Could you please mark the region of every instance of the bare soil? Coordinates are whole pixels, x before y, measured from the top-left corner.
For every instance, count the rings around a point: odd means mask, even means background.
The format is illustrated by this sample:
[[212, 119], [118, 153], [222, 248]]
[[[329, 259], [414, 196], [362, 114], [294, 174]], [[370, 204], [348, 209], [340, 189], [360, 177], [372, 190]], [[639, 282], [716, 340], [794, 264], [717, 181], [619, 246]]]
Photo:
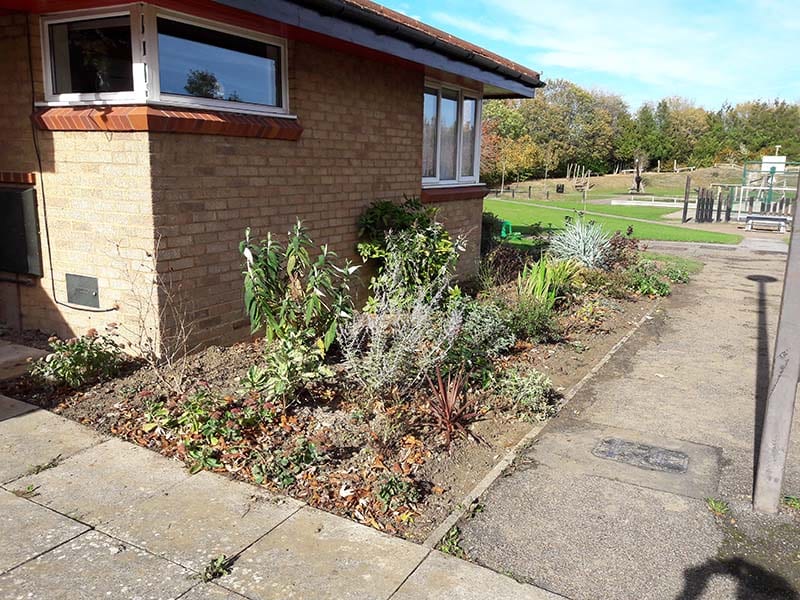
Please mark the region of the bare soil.
[[[300, 438], [314, 441], [325, 458], [287, 487], [279, 488], [270, 480], [263, 485], [306, 501], [310, 504], [415, 541], [423, 540], [484, 476], [531, 429], [531, 424], [499, 408], [488, 409], [470, 428], [481, 442], [458, 438], [446, 449], [434, 426], [424, 390], [399, 407], [388, 402], [382, 407], [368, 408], [339, 386], [313, 390], [271, 429], [267, 438], [274, 448], [292, 449]], [[118, 378], [78, 390], [46, 388], [26, 376], [0, 384], [0, 392], [38, 405], [111, 435], [119, 436], [159, 452], [190, 462], [181, 444], [160, 434], [143, 432], [144, 416], [149, 400], [166, 396], [153, 372], [143, 364], [132, 362]], [[518, 344], [501, 366], [529, 365], [549, 375], [558, 391], [563, 392], [580, 380], [651, 308], [654, 301], [647, 298], [613, 301], [600, 322], [570, 327], [566, 339], [559, 344]], [[210, 347], [189, 358], [188, 374], [195, 388], [213, 390], [223, 396], [241, 394], [241, 379], [252, 365], [259, 363], [265, 347], [261, 340], [224, 347]], [[396, 475], [413, 479], [421, 493], [417, 500], [389, 509], [378, 500], [378, 490], [387, 477]], [[231, 476], [252, 482], [253, 474], [245, 467], [227, 470]], [[16, 338], [40, 340], [41, 335]]]

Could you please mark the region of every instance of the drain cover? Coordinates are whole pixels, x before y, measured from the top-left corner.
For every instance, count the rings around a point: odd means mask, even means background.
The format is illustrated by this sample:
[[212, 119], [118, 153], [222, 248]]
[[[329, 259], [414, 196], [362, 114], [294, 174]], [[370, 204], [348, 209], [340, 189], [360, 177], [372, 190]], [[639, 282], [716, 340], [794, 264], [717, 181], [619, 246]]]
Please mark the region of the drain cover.
[[613, 460], [644, 469], [672, 473], [683, 473], [687, 471], [689, 459], [686, 453], [624, 440], [617, 438], [605, 438], [592, 450], [592, 454], [600, 458]]

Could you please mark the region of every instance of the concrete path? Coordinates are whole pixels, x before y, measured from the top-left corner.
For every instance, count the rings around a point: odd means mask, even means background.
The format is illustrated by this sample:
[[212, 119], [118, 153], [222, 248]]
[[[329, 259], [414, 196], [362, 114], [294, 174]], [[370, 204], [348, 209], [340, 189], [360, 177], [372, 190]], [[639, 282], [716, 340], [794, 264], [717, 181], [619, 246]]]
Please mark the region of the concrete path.
[[[181, 464], [121, 440], [104, 438], [87, 428], [27, 404], [0, 396], [0, 596], [3, 600], [132, 599], [232, 600], [237, 599], [343, 599], [410, 600], [444, 598], [520, 600], [553, 600], [558, 597], [489, 570], [311, 508], [292, 499], [273, 497], [259, 488], [206, 472], [191, 476]], [[211, 583], [202, 583], [197, 576], [211, 560], [223, 554], [236, 558], [229, 573]]]
[[9, 342], [4, 340], [0, 340], [0, 380], [16, 377], [24, 373], [27, 369], [29, 365], [29, 361], [38, 358], [47, 354], [45, 351], [38, 349]]
[[[462, 546], [473, 561], [573, 599], [761, 599], [800, 598], [800, 518], [787, 512], [767, 517], [754, 514], [750, 508], [755, 436], [762, 415], [765, 388], [758, 383], [768, 377], [780, 298], [786, 248], [769, 240], [726, 249], [707, 245], [651, 244], [653, 251], [681, 252], [702, 257], [707, 266], [694, 282], [663, 303], [660, 309], [596, 375], [480, 499], [482, 510], [461, 521]], [[800, 495], [800, 428], [796, 427], [784, 487], [786, 494]], [[729, 501], [731, 513], [716, 519], [707, 508], [706, 497]]]

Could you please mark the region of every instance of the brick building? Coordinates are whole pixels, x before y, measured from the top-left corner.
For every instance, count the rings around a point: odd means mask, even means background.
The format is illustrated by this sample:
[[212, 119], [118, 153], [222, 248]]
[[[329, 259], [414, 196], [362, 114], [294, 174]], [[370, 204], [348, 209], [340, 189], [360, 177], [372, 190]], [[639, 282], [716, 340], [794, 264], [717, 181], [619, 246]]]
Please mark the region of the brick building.
[[71, 335], [112, 322], [157, 334], [167, 326], [157, 308], [162, 299], [153, 285], [150, 268], [178, 284], [191, 306], [196, 343], [223, 343], [243, 338], [249, 333], [241, 299], [241, 262], [237, 245], [248, 225], [256, 235], [287, 230], [297, 217], [303, 220], [317, 243], [327, 242], [342, 257], [355, 258], [356, 219], [373, 200], [416, 196], [439, 206], [441, 218], [453, 233], [466, 233], [472, 240], [459, 268], [465, 274], [476, 267], [484, 186], [479, 183], [480, 107], [484, 97], [530, 97], [540, 84], [538, 73], [366, 0], [193, 0], [186, 2], [163, 0], [126, 5], [100, 0], [13, 0], [0, 3], [0, 240], [0, 320], [12, 326]]

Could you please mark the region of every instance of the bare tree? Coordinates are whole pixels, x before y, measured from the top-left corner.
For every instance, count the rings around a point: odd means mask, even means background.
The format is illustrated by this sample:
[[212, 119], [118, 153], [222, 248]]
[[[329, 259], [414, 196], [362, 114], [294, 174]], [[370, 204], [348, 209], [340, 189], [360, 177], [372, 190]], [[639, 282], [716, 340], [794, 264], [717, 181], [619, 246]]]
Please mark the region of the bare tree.
[[186, 393], [188, 381], [188, 366], [186, 358], [197, 346], [190, 346], [194, 325], [189, 304], [184, 297], [180, 283], [173, 278], [171, 273], [161, 273], [158, 268], [158, 256], [162, 239], [158, 235], [152, 252], [144, 251], [144, 259], [139, 263], [129, 261], [123, 274], [130, 287], [134, 319], [131, 325], [123, 323], [122, 328], [130, 337], [133, 347], [137, 350], [166, 391], [180, 395]]

